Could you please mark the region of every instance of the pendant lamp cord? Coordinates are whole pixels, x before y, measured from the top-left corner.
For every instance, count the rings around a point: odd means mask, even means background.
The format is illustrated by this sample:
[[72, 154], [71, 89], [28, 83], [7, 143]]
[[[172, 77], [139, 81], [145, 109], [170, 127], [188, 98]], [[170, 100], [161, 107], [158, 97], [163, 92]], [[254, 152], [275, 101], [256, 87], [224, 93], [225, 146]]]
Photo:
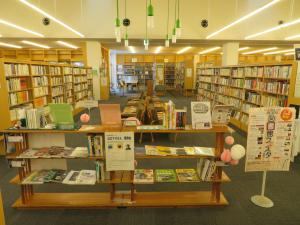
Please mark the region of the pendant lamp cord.
[[[127, 0], [125, 0], [125, 18], [127, 18]], [[125, 39], [126, 37], [127, 39], [127, 25], [125, 28], [126, 32], [125, 36], [126, 35]]]
[[175, 0], [175, 28], [176, 26], [177, 12], [177, 0]]
[[[146, 40], [148, 40], [148, 33], [147, 29], [148, 23], [148, 13], [147, 12], [148, 0], [146, 0]], [[150, 1], [151, 1], [152, 0], [150, 0]]]
[[117, 18], [119, 18], [119, 0], [117, 0]]
[[168, 7], [167, 20], [167, 37], [168, 39], [169, 25], [169, 0], [168, 1]]
[[178, 0], [177, 6], [178, 10], [177, 17], [179, 19], [180, 8], [179, 3], [180, 5], [180, 0]]

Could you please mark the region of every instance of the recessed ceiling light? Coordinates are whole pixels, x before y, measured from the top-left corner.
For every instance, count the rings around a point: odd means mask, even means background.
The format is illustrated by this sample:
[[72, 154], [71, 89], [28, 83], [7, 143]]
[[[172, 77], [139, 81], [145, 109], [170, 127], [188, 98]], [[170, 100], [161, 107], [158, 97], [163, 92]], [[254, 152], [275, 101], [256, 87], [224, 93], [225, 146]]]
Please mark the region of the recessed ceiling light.
[[275, 47], [272, 47], [270, 48], [261, 49], [257, 50], [248, 52], [241, 53], [244, 55], [252, 54], [265, 52], [275, 50], [279, 48]]
[[176, 53], [179, 54], [180, 54], [185, 52], [192, 48], [193, 47], [190, 46], [183, 48]]
[[239, 51], [243, 51], [249, 49], [251, 47], [242, 47], [237, 50]]
[[30, 3], [26, 0], [18, 0], [22, 3], [26, 5], [36, 11], [43, 15], [51, 20], [52, 20], [57, 23], [69, 30], [78, 35], [81, 37], [83, 37], [85, 36], [81, 33], [77, 31], [63, 22], [51, 15], [34, 5]]
[[300, 17], [299, 19], [291, 21], [291, 22], [284, 23], [280, 25], [270, 28], [264, 31], [253, 34], [246, 37], [245, 38], [245, 39], [249, 39], [259, 36], [275, 31], [286, 27], [294, 25], [300, 23]]
[[21, 42], [23, 43], [34, 46], [38, 47], [43, 48], [49, 49], [51, 47], [48, 46], [33, 42], [24, 40]]
[[287, 50], [282, 50], [271, 52], [264, 53], [264, 55], [269, 55], [278, 54], [290, 52], [294, 51], [294, 49], [285, 49]]
[[285, 40], [290, 40], [300, 38], [300, 34], [291, 36], [285, 38]]
[[132, 46], [130, 46], [128, 47], [131, 53], [136, 53], [135, 48]]
[[58, 44], [71, 48], [76, 49], [80, 48], [76, 46], [66, 42], [62, 41], [57, 41]]
[[220, 52], [220, 55], [223, 55], [223, 52]]
[[157, 54], [161, 51], [162, 47], [160, 46], [158, 46], [155, 51], [154, 53]]
[[199, 54], [203, 54], [207, 53], [212, 52], [221, 48], [222, 47], [217, 46], [219, 47], [215, 47], [204, 50], [200, 52], [199, 53]]
[[208, 39], [231, 27], [251, 17], [266, 9], [279, 2], [281, 0], [274, 0], [261, 7], [246, 15], [229, 24], [213, 33], [207, 36], [206, 39]]
[[34, 31], [28, 29], [17, 25], [10, 22], [6, 21], [2, 19], [0, 19], [0, 24], [3, 24], [14, 28], [28, 33], [41, 37], [44, 37], [44, 35]]
[[290, 52], [288, 53], [283, 54], [287, 56], [290, 55], [295, 55], [295, 52]]
[[23, 47], [20, 46], [11, 44], [2, 42], [0, 42], [0, 46], [2, 46], [14, 48], [18, 48], [19, 49]]

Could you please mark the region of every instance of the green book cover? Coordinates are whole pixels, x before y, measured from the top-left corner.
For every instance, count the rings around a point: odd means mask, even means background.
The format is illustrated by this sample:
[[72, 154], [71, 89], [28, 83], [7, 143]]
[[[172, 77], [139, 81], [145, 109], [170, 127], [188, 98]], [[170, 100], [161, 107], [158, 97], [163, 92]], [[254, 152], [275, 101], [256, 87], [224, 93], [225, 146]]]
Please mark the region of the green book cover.
[[74, 128], [74, 123], [72, 111], [72, 107], [70, 104], [62, 103], [51, 103], [49, 104], [50, 114], [55, 125], [63, 127], [67, 126], [71, 126], [73, 130]]
[[156, 181], [159, 182], [177, 182], [177, 177], [175, 171], [172, 169], [157, 169], [156, 171], [155, 169], [155, 173]]

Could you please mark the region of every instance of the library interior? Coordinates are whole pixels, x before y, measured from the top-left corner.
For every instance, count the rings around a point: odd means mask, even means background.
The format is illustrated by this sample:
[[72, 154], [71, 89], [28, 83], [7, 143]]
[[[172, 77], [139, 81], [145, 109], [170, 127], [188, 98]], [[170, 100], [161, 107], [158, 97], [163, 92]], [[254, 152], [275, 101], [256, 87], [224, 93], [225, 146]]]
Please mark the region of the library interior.
[[94, 224], [113, 225], [196, 225], [200, 224], [221, 225], [300, 225], [300, 219], [300, 155], [300, 34], [300, 0], [70, 0], [0, 0], [0, 225], [90, 225]]

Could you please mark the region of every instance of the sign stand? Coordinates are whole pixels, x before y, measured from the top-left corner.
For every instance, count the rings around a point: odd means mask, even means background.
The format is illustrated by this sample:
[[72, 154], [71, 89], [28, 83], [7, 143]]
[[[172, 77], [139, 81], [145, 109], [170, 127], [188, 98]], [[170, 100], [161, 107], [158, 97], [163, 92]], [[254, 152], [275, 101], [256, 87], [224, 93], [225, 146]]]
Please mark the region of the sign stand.
[[266, 180], [267, 170], [263, 171], [263, 179], [262, 186], [261, 195], [255, 195], [251, 197], [251, 202], [258, 206], [266, 208], [270, 208], [274, 206], [274, 204], [272, 200], [268, 198], [264, 195], [265, 193]]

